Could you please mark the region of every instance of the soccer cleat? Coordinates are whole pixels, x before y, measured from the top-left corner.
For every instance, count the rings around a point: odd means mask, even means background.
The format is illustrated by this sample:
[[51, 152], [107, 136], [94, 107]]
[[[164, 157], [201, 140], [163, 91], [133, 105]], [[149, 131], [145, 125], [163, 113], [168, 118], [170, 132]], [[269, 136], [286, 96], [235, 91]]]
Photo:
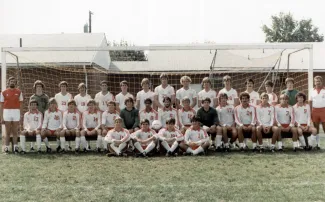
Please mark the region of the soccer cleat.
[[215, 151], [218, 152], [222, 152], [223, 151], [222, 147], [217, 147]]
[[257, 152], [259, 149], [256, 147], [252, 149], [252, 152]]
[[37, 152], [39, 154], [43, 153], [42, 152], [40, 148]]
[[75, 150], [75, 154], [79, 154], [80, 150], [81, 149], [77, 148]]
[[241, 147], [240, 150], [240, 152], [245, 152], [245, 148], [243, 147]]
[[230, 148], [226, 146], [224, 149], [225, 152], [230, 152], [231, 151]]
[[209, 150], [216, 151], [216, 147], [215, 144], [211, 144], [211, 147], [210, 145]]
[[321, 150], [321, 148], [318, 144], [315, 148], [317, 150]]
[[85, 147], [83, 150], [84, 153], [87, 153], [88, 151]]
[[263, 153], [264, 152], [264, 148], [262, 146], [259, 150], [260, 153]]
[[30, 152], [34, 152], [35, 150], [32, 146], [30, 149]]
[[295, 152], [297, 152], [297, 147], [294, 147], [293, 150]]
[[9, 154], [9, 148], [7, 146], [4, 151], [6, 153], [4, 154]]
[[21, 153], [19, 152], [19, 148], [17, 147], [14, 148], [14, 153], [17, 154]]
[[60, 152], [60, 153], [64, 154], [62, 153], [66, 153], [66, 150], [65, 149], [61, 149]]
[[56, 152], [59, 153], [61, 150], [61, 146], [59, 146], [56, 148]]
[[283, 152], [284, 151], [283, 148], [281, 148], [277, 150], [279, 151], [277, 152]]
[[175, 151], [173, 154], [174, 157], [177, 157], [178, 155], [177, 151], [176, 153]]
[[20, 155], [21, 154], [23, 155], [27, 153], [24, 151], [20, 151]]
[[303, 148], [306, 150], [304, 151], [308, 151], [312, 150], [312, 146], [307, 146]]
[[127, 153], [123, 152], [119, 155], [123, 157], [128, 157]]
[[47, 153], [51, 153], [52, 151], [53, 150], [49, 147], [47, 147], [46, 150]]
[[106, 156], [111, 157], [116, 156], [116, 154], [111, 152], [108, 152], [106, 155]]
[[97, 148], [96, 147], [95, 152], [100, 153], [101, 153], [101, 149], [99, 148]]
[[106, 149], [104, 149], [103, 153], [106, 154], [108, 153], [108, 150]]
[[172, 152], [168, 151], [167, 150], [166, 157], [168, 157], [172, 156]]

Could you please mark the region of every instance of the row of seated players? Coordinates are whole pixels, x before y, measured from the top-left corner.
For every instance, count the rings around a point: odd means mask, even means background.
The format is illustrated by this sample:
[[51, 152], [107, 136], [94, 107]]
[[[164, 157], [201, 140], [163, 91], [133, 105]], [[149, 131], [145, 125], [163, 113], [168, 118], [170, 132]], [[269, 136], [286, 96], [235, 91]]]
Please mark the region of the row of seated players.
[[[212, 143], [219, 150], [224, 142], [224, 149], [229, 150], [228, 136], [231, 138], [230, 143], [234, 142], [238, 139], [241, 151], [246, 148], [243, 138], [251, 138], [253, 143], [253, 150], [263, 151], [263, 138], [272, 138], [271, 151], [275, 151], [275, 143], [278, 142], [278, 149], [282, 151], [282, 137], [292, 137], [294, 151], [298, 146], [298, 139], [303, 147], [307, 147], [302, 133], [307, 133], [312, 134], [308, 140], [308, 145], [313, 146], [315, 142], [316, 129], [310, 124], [310, 109], [308, 104], [305, 104], [306, 99], [306, 95], [300, 92], [296, 95], [297, 104], [292, 107], [288, 104], [288, 96], [284, 94], [280, 96], [280, 104], [274, 107], [267, 102], [269, 98], [267, 93], [262, 93], [261, 98], [262, 102], [259, 106], [255, 107], [249, 104], [250, 95], [244, 92], [239, 95], [241, 104], [234, 108], [233, 105], [226, 104], [228, 99], [227, 94], [220, 93], [219, 100], [220, 105], [215, 109], [210, 106], [211, 98], [206, 98], [202, 100], [202, 107], [196, 112], [189, 105], [189, 99], [186, 97], [182, 99], [183, 108], [177, 111], [170, 106], [171, 101], [169, 97], [163, 98], [164, 108], [160, 109], [158, 113], [151, 108], [152, 102], [151, 98], [144, 101], [146, 107], [143, 114], [132, 114], [129, 116], [123, 116], [123, 109], [120, 115], [115, 109], [116, 107], [115, 102], [107, 102], [108, 110], [102, 113], [96, 109], [96, 103], [93, 99], [87, 102], [88, 110], [81, 115], [76, 108], [76, 103], [73, 99], [68, 102], [68, 110], [62, 114], [57, 108], [57, 104], [56, 99], [50, 99], [49, 104], [49, 110], [45, 111], [44, 121], [42, 121], [42, 113], [37, 112], [37, 102], [33, 100], [30, 101], [30, 111], [24, 114], [24, 129], [21, 134], [20, 139], [22, 151], [25, 154], [25, 135], [36, 136], [37, 149], [40, 150], [42, 139], [47, 147], [47, 152], [51, 151], [47, 138], [49, 136], [56, 136], [58, 139], [58, 144], [57, 151], [65, 151], [65, 136], [71, 135], [76, 136], [76, 152], [80, 151], [80, 143], [83, 147], [83, 151], [87, 151], [86, 136], [97, 136], [96, 150], [99, 151], [102, 146], [107, 152], [108, 148], [107, 142], [103, 139], [117, 126], [115, 121], [118, 117], [122, 119], [121, 125], [131, 135], [143, 130], [139, 120], [148, 120], [150, 126], [158, 132], [160, 128], [152, 124], [154, 120], [158, 120], [164, 128], [168, 127], [167, 120], [173, 118], [176, 130], [180, 129], [180, 134], [184, 135], [189, 130], [193, 130], [193, 122], [190, 121], [196, 115], [203, 126], [202, 130], [211, 136]], [[132, 97], [125, 100], [126, 109], [134, 109]], [[189, 153], [197, 153], [189, 149]]]

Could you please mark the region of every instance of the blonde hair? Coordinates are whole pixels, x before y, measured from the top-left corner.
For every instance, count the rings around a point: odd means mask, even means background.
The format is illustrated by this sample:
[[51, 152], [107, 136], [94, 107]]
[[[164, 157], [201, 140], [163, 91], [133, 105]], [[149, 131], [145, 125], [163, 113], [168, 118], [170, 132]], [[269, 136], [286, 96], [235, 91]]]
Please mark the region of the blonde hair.
[[190, 77], [188, 76], [182, 76], [180, 79], [180, 83], [183, 84], [183, 81], [188, 80], [191, 84], [192, 81]]

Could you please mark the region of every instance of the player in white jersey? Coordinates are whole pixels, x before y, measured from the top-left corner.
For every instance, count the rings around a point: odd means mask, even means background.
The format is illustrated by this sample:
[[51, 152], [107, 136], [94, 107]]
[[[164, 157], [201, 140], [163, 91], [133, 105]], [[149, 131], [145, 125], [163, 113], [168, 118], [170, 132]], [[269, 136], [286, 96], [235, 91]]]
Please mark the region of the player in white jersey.
[[59, 83], [60, 93], [55, 94], [55, 98], [58, 104], [58, 109], [62, 111], [63, 112], [67, 110], [68, 109], [68, 105], [67, 104], [69, 100], [73, 98], [71, 94], [67, 92], [68, 83], [66, 81], [62, 81]]
[[264, 152], [263, 143], [263, 138], [272, 138], [271, 147], [270, 149], [273, 153], [275, 150], [275, 144], [279, 136], [279, 128], [276, 126], [274, 126], [275, 118], [275, 108], [271, 105], [269, 103], [269, 98], [267, 93], [262, 93], [261, 96], [261, 100], [262, 100], [260, 105], [256, 107], [256, 111], [257, 125], [258, 123], [257, 130], [257, 136], [259, 144], [258, 148], [260, 152]]
[[148, 99], [145, 99], [144, 104], [145, 102], [145, 109], [141, 110], [139, 113], [139, 119], [141, 120], [148, 119], [150, 123], [150, 129], [152, 125], [152, 123], [154, 120], [158, 120], [158, 112], [153, 109], [152, 106], [152, 100], [150, 98], [146, 98]]
[[297, 139], [298, 139], [297, 129], [295, 126], [295, 119], [293, 107], [288, 104], [289, 99], [288, 95], [284, 94], [283, 94], [281, 95], [280, 96], [280, 104], [276, 105], [275, 107], [276, 123], [280, 129], [281, 133], [281, 135], [279, 135], [278, 142], [278, 148], [281, 152], [283, 150], [282, 145], [282, 138], [288, 138], [292, 137], [293, 143], [293, 148], [295, 152], [297, 147], [298, 147], [298, 143]]
[[49, 144], [48, 139], [47, 137], [54, 136], [57, 138], [57, 143], [59, 147], [60, 140], [59, 142], [60, 131], [62, 130], [62, 111], [59, 110], [57, 106], [57, 102], [55, 98], [51, 98], [49, 101], [49, 109], [45, 111], [43, 124], [42, 125], [41, 136], [47, 148], [46, 152], [50, 153], [52, 151]]
[[38, 152], [42, 151], [41, 150], [41, 134], [40, 136], [41, 131], [43, 116], [41, 112], [37, 110], [38, 106], [38, 102], [35, 100], [30, 100], [29, 105], [29, 111], [24, 114], [23, 129], [20, 136], [20, 142], [22, 151], [20, 152], [23, 154], [27, 153], [26, 152], [25, 148], [26, 136], [36, 136], [36, 140]]
[[176, 100], [177, 108], [180, 109], [181, 109], [183, 105], [182, 104], [182, 100], [184, 97], [188, 97], [190, 101], [190, 107], [193, 108], [196, 106], [197, 102], [197, 93], [193, 88], [192, 90], [189, 86], [192, 81], [190, 77], [186, 76], [182, 76], [180, 80], [181, 85], [183, 85], [184, 86], [180, 89], [176, 91]]
[[218, 105], [217, 94], [215, 90], [211, 89], [212, 84], [210, 79], [208, 77], [204, 77], [202, 81], [203, 90], [201, 90], [198, 94], [198, 102], [199, 108], [204, 105], [200, 104], [201, 103], [203, 102], [201, 101], [208, 97], [211, 101], [210, 103], [210, 107], [214, 108]]
[[247, 92], [242, 92], [239, 97], [242, 105], [238, 105], [235, 109], [235, 121], [237, 125], [238, 134], [238, 138], [240, 145], [240, 150], [243, 151], [248, 147], [243, 142], [245, 137], [246, 138], [251, 138], [251, 139], [253, 143], [253, 151], [256, 147], [257, 138], [256, 135], [256, 118], [255, 107], [249, 104], [250, 96]]
[[221, 93], [217, 96], [219, 96], [219, 105], [216, 109], [220, 123], [220, 126], [217, 126], [217, 128], [216, 145], [217, 149], [221, 147], [221, 140], [222, 138], [225, 144], [225, 151], [230, 151], [229, 147], [228, 138], [231, 138], [230, 143], [231, 144], [235, 142], [237, 138], [237, 130], [235, 125], [234, 110], [234, 105], [229, 104], [229, 99], [227, 94], [225, 93]]
[[75, 100], [72, 100], [68, 101], [68, 110], [63, 113], [63, 124], [62, 122], [63, 129], [60, 133], [60, 148], [59, 152], [65, 152], [65, 137], [71, 136], [75, 136], [75, 152], [79, 154], [80, 141], [80, 137], [81, 119], [81, 115], [79, 111], [77, 109], [77, 105]]
[[207, 154], [207, 150], [210, 146], [209, 137], [207, 133], [204, 129], [201, 128], [200, 118], [197, 115], [192, 118], [191, 123], [192, 121], [192, 127], [188, 128], [185, 134], [184, 141], [179, 144], [180, 148], [185, 151], [185, 155], [189, 154], [192, 155], [197, 155], [201, 153]]
[[118, 111], [120, 111], [126, 107], [125, 104], [125, 100], [130, 97], [134, 99], [133, 95], [127, 91], [128, 89], [128, 85], [127, 81], [123, 80], [124, 81], [120, 82], [121, 92], [115, 96], [115, 98], [117, 105], [116, 107]]
[[184, 106], [180, 109], [178, 111], [179, 128], [181, 129], [182, 134], [185, 134], [186, 130], [190, 127], [191, 127], [191, 119], [196, 115], [196, 111], [190, 106], [190, 98], [186, 96], [184, 97], [183, 97], [181, 101], [182, 101], [182, 106]]
[[121, 156], [126, 156], [128, 155], [124, 152], [127, 148], [128, 144], [130, 140], [130, 135], [128, 130], [123, 128], [122, 129], [122, 124], [123, 120], [119, 117], [117, 117], [114, 121], [115, 124], [114, 129], [110, 130], [107, 134], [104, 139], [105, 144], [108, 145], [109, 151], [112, 152], [108, 154], [108, 156], [112, 155]]
[[116, 109], [116, 103], [114, 101], [110, 101], [106, 104], [108, 105], [108, 110], [104, 111], [102, 115], [101, 122], [102, 126], [101, 126], [103, 133], [102, 131], [103, 136], [106, 136], [108, 131], [112, 130], [114, 127], [114, 120], [118, 117], [120, 116], [117, 110]]
[[250, 99], [249, 104], [254, 106], [255, 107], [259, 105], [260, 103], [260, 96], [258, 92], [254, 91], [254, 83], [253, 79], [248, 79], [245, 81], [246, 91], [244, 91], [250, 95]]
[[268, 95], [268, 103], [273, 106], [277, 105], [278, 101], [278, 96], [273, 92], [273, 88], [274, 84], [272, 81], [268, 80], [265, 82], [265, 86], [266, 92]]
[[79, 94], [74, 97], [75, 103], [76, 101], [78, 111], [82, 114], [82, 113], [88, 109], [87, 104], [90, 99], [92, 99], [90, 95], [88, 93], [87, 95], [86, 89], [87, 89], [85, 84], [84, 83], [80, 83], [78, 86]]
[[223, 93], [227, 94], [228, 99], [227, 103], [230, 105], [233, 105], [235, 108], [238, 104], [239, 106], [239, 101], [238, 94], [236, 90], [232, 88], [231, 83], [231, 77], [228, 75], [227, 75], [223, 77], [223, 82], [225, 87], [219, 91], [218, 96], [219, 99], [219, 94]]
[[83, 147], [84, 152], [87, 152], [87, 147], [86, 136], [97, 136], [96, 149], [96, 150], [99, 154], [101, 151], [100, 147], [101, 147], [102, 143], [104, 147], [104, 150], [107, 150], [107, 145], [103, 143], [102, 139], [103, 139], [100, 127], [101, 125], [101, 112], [95, 109], [96, 102], [93, 100], [89, 100], [87, 104], [88, 108], [88, 110], [83, 113], [82, 118], [82, 125], [83, 131], [82, 129], [80, 133], [81, 135], [81, 143]]
[[155, 96], [154, 98], [156, 106], [161, 109], [162, 108], [164, 108], [164, 104], [163, 101], [164, 97], [169, 97], [171, 100], [171, 105], [173, 105], [175, 101], [175, 92], [174, 87], [170, 86], [168, 83], [168, 78], [167, 74], [163, 73], [160, 75], [161, 85], [157, 86], [154, 91], [155, 92]]
[[[145, 100], [149, 98], [149, 100], [150, 98], [155, 106], [154, 99], [155, 94], [154, 92], [150, 90], [150, 82], [148, 78], [144, 78], [141, 82], [141, 87], [142, 85], [143, 90], [142, 90], [137, 93], [136, 100], [136, 108], [140, 111], [144, 110], [146, 108], [145, 104]], [[157, 109], [155, 108], [157, 107], [153, 106], [154, 109]]]
[[316, 141], [317, 143], [317, 149], [320, 149], [320, 142], [319, 131], [319, 127], [320, 123], [325, 131], [325, 89], [323, 86], [323, 78], [320, 76], [315, 76], [314, 81], [315, 88], [310, 93], [309, 102], [311, 110], [311, 114], [313, 123], [317, 131]]
[[167, 157], [172, 156], [176, 156], [179, 154], [178, 153], [177, 149], [180, 142], [184, 140], [184, 138], [182, 134], [175, 126], [176, 120], [173, 118], [169, 118], [166, 122], [166, 128], [161, 129], [158, 134], [158, 138], [163, 149], [164, 148], [166, 151], [166, 155]]
[[133, 144], [137, 152], [137, 157], [147, 157], [147, 155], [153, 151], [157, 144], [157, 135], [155, 131], [151, 129], [150, 130], [149, 120], [147, 119], [143, 119], [145, 120], [141, 120], [140, 125], [141, 125], [141, 129], [131, 134], [131, 139], [132, 137]]
[[158, 119], [161, 123], [163, 128], [164, 127], [166, 126], [166, 120], [169, 118], [175, 118], [176, 122], [176, 127], [178, 128], [179, 123], [178, 118], [177, 110], [172, 107], [171, 103], [171, 99], [168, 97], [163, 98], [164, 108], [158, 110]]
[[[311, 115], [310, 108], [309, 104], [306, 103], [307, 96], [302, 92], [297, 92], [296, 97], [297, 103], [293, 106], [295, 117], [295, 123], [297, 127], [298, 134], [301, 145], [306, 149], [310, 149], [316, 146], [315, 145], [315, 144], [317, 132], [316, 128], [311, 125]], [[304, 133], [308, 133], [312, 135], [308, 137], [308, 147], [306, 147], [305, 139], [304, 137]]]
[[103, 112], [107, 110], [107, 102], [110, 101], [115, 101], [115, 98], [113, 94], [108, 91], [108, 81], [101, 81], [101, 91], [95, 95], [94, 101], [98, 102], [98, 106], [100, 110], [101, 111]]

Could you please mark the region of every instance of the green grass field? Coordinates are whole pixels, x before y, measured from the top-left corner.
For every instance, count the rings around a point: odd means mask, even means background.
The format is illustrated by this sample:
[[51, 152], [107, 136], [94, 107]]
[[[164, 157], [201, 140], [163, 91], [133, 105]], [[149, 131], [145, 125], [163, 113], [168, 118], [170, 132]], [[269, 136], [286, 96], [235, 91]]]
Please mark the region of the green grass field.
[[[1, 201], [142, 201], [325, 201], [325, 150], [320, 151], [302, 152], [269, 153], [255, 154], [250, 152], [246, 153], [233, 152], [228, 154], [219, 153], [206, 156], [169, 158], [161, 157], [155, 157], [146, 159], [130, 157], [126, 158], [107, 157], [93, 153], [76, 155], [72, 154], [52, 154], [0, 155], [0, 174], [1, 178], [0, 191]], [[322, 145], [325, 145], [325, 138], [323, 137]]]

